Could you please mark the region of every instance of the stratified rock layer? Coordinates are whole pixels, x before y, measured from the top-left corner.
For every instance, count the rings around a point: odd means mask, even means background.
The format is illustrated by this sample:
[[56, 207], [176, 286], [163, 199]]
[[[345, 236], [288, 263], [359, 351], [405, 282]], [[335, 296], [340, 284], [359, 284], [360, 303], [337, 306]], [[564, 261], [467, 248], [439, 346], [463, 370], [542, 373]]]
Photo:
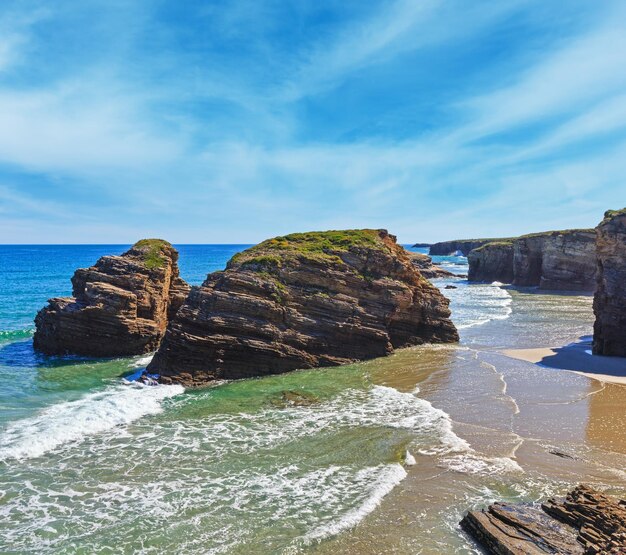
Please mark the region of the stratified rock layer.
[[523, 554], [528, 555], [622, 554], [626, 553], [626, 502], [605, 495], [585, 485], [579, 485], [563, 499], [550, 499], [539, 508], [529, 505], [517, 505], [506, 503], [495, 503], [485, 510], [469, 512], [461, 522], [461, 526], [471, 535], [490, 553], [501, 555]]
[[50, 299], [48, 305], [38, 312], [35, 320], [36, 328], [34, 339], [34, 348], [47, 354], [74, 354], [90, 356], [118, 356], [140, 354], [156, 350], [164, 334], [168, 320], [180, 308], [190, 288], [179, 276], [177, 251], [166, 241], [151, 239], [140, 241], [122, 256], [104, 256], [92, 267], [77, 270], [72, 278], [73, 297]]
[[468, 277], [469, 281], [499, 281], [520, 286], [536, 286], [545, 290], [594, 291], [596, 284], [596, 261], [595, 230], [577, 230], [553, 231], [526, 235], [513, 239], [501, 240], [488, 243], [471, 251], [468, 256], [469, 270]]
[[269, 240], [232, 258], [225, 271], [210, 274], [202, 286], [193, 288], [185, 303], [170, 324], [163, 342], [149, 367], [149, 371], [161, 374], [161, 381], [198, 385], [217, 379], [230, 379], [281, 373], [300, 368], [331, 366], [387, 355], [395, 348], [429, 342], [452, 342], [458, 340], [458, 334], [449, 317], [448, 301], [436, 288], [423, 278], [402, 247], [385, 230], [351, 230], [295, 234]]
[[626, 356], [626, 209], [618, 211], [607, 211], [604, 220], [597, 226], [597, 257], [598, 265], [597, 288], [594, 300], [594, 311], [596, 318], [594, 326], [593, 353], [603, 355]]
[[468, 256], [469, 269], [468, 276], [468, 281], [480, 281], [510, 283], [513, 281], [513, 242], [500, 241], [489, 243], [471, 251]]
[[581, 230], [554, 231], [523, 236], [514, 241], [514, 258], [513, 262], [514, 284], [532, 286], [537, 285], [542, 289], [550, 290], [593, 291], [596, 285], [596, 260], [595, 231], [591, 229]]

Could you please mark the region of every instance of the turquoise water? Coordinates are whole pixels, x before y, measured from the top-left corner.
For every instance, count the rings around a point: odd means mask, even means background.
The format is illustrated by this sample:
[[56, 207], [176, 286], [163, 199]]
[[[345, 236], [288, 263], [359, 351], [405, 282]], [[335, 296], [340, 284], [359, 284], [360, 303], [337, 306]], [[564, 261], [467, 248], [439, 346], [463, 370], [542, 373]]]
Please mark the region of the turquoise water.
[[[32, 351], [32, 318], [48, 297], [69, 294], [69, 278], [76, 267], [89, 265], [102, 255], [123, 252], [124, 246], [0, 247], [0, 553], [382, 553], [468, 553], [474, 549], [455, 526], [463, 510], [496, 496], [527, 501], [566, 487], [586, 472], [609, 484], [622, 463], [609, 461], [609, 453], [594, 451], [589, 461], [606, 460], [606, 469], [582, 466], [564, 477], [559, 461], [545, 463], [543, 443], [576, 450], [595, 449], [580, 431], [590, 416], [583, 406], [590, 386], [588, 379], [567, 373], [545, 375], [537, 367], [502, 357], [495, 349], [588, 333], [591, 322], [589, 297], [544, 295], [489, 284], [471, 285], [461, 278], [435, 281], [441, 287], [453, 283], [458, 289], [446, 290], [462, 339], [460, 346], [428, 346], [402, 351], [392, 357], [338, 368], [303, 371], [268, 378], [222, 383], [201, 390], [185, 391], [179, 386], [124, 386], [119, 377], [148, 363], [150, 356], [102, 360], [44, 357]], [[241, 246], [179, 245], [181, 273], [190, 283], [200, 283], [208, 271], [220, 269]], [[556, 431], [536, 421], [546, 401], [551, 401], [550, 418], [561, 423]], [[439, 261], [460, 273], [466, 273], [465, 259], [450, 257]], [[539, 395], [532, 386], [539, 380], [543, 385]], [[289, 402], [296, 392], [303, 404]]]

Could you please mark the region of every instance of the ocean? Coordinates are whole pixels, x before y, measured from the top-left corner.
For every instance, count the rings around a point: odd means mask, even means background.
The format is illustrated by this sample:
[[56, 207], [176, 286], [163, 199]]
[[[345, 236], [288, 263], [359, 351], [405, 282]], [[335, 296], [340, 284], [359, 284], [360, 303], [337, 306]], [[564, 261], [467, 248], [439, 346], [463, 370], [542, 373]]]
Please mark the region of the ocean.
[[[70, 277], [76, 268], [91, 265], [103, 254], [119, 254], [128, 247], [118, 245], [0, 246], [0, 553], [292, 554], [303, 553], [479, 553], [457, 526], [463, 512], [498, 499], [530, 502], [561, 493], [582, 480], [623, 496], [626, 489], [625, 387], [603, 383], [569, 372], [549, 369], [503, 356], [502, 349], [561, 345], [592, 333], [591, 296], [548, 293], [495, 284], [470, 284], [462, 277], [433, 280], [451, 300], [452, 317], [462, 336], [459, 345], [428, 345], [402, 350], [389, 357], [341, 367], [301, 371], [263, 378], [219, 383], [203, 389], [186, 391], [180, 386], [124, 385], [120, 377], [148, 364], [150, 356], [98, 360], [76, 357], [44, 357], [32, 349], [33, 318], [49, 297], [70, 295]], [[201, 284], [207, 273], [224, 267], [228, 259], [246, 245], [179, 245], [181, 275], [192, 284]], [[464, 257], [434, 257], [443, 267], [461, 275], [468, 273]], [[303, 392], [315, 401], [307, 406], [284, 405], [283, 391]]]

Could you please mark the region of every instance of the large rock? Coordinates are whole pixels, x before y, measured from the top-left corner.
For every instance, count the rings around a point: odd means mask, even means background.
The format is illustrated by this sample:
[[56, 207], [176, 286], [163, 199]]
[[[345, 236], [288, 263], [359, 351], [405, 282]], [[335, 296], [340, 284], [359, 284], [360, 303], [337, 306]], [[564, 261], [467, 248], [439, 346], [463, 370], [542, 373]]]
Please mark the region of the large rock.
[[489, 282], [498, 281], [504, 283], [511, 283], [513, 280], [513, 243], [510, 241], [499, 241], [486, 244], [471, 251], [468, 256], [469, 269], [468, 276], [468, 281], [484, 281]]
[[177, 251], [166, 241], [152, 239], [140, 241], [122, 256], [104, 256], [92, 267], [77, 270], [72, 278], [73, 297], [50, 299], [48, 305], [37, 313], [34, 348], [48, 354], [76, 354], [90, 356], [119, 356], [140, 354], [156, 350], [164, 334], [168, 320], [179, 310], [190, 288], [179, 276]]
[[596, 260], [595, 231], [586, 229], [576, 230], [553, 231], [526, 235], [517, 238], [487, 243], [471, 251], [468, 256], [469, 270], [468, 277], [469, 281], [499, 281], [520, 286], [536, 286], [545, 290], [594, 291], [596, 284]]
[[199, 385], [217, 379], [230, 379], [281, 373], [300, 368], [331, 366], [387, 355], [396, 348], [428, 342], [452, 342], [458, 340], [458, 334], [450, 319], [447, 299], [423, 277], [411, 262], [407, 253], [385, 230], [351, 230], [295, 234], [268, 240], [232, 258], [225, 271], [210, 274], [202, 286], [193, 288], [186, 301], [170, 324], [163, 342], [149, 367], [149, 371], [159, 373], [163, 382], [175, 381], [188, 385]]
[[513, 262], [514, 284], [522, 286], [538, 286], [542, 289], [550, 290], [593, 291], [596, 285], [596, 262], [595, 231], [590, 229], [554, 231], [523, 236], [514, 240], [514, 258]]
[[626, 208], [619, 211], [607, 211], [604, 220], [597, 226], [597, 260], [598, 264], [597, 289], [594, 299], [594, 311], [596, 318], [594, 328], [593, 350], [595, 354], [619, 356], [626, 356]]
[[518, 505], [506, 503], [494, 503], [485, 510], [471, 511], [461, 520], [461, 526], [485, 548], [488, 553], [499, 555], [523, 554], [527, 555], [622, 554], [626, 553], [626, 501], [611, 498], [585, 485], [579, 485], [563, 499], [550, 499], [539, 507], [531, 505]]

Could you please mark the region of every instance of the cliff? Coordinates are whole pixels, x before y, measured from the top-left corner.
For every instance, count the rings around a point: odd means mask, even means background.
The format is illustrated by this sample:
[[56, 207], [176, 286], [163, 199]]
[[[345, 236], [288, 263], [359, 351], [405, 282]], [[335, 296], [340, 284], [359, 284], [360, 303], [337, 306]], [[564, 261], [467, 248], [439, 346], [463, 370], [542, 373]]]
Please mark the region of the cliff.
[[469, 281], [484, 281], [489, 282], [498, 281], [504, 283], [510, 283], [514, 280], [513, 269], [513, 241], [498, 241], [496, 242], [488, 243], [471, 251], [468, 255], [468, 261], [469, 265], [468, 278]]
[[597, 261], [598, 265], [597, 282], [597, 288], [594, 298], [594, 312], [596, 317], [594, 328], [593, 350], [594, 354], [618, 356], [626, 356], [626, 208], [619, 211], [607, 211], [604, 220], [596, 227], [597, 239]]
[[36, 329], [34, 340], [34, 348], [48, 354], [76, 354], [88, 356], [114, 356], [133, 355], [153, 351], [157, 348], [164, 334], [168, 321], [181, 306], [189, 290], [189, 286], [179, 277], [178, 253], [168, 242], [156, 239], [141, 240], [121, 256], [105, 256], [99, 259], [94, 266], [77, 270], [72, 278], [73, 297], [49, 299], [47, 306], [40, 310], [35, 319]]
[[526, 235], [516, 238], [488, 243], [470, 252], [468, 256], [469, 270], [468, 277], [469, 281], [499, 281], [520, 286], [538, 286], [542, 289], [549, 290], [589, 291], [595, 290], [596, 259], [595, 230], [581, 229], [575, 230], [553, 231]]
[[429, 252], [430, 256], [434, 255], [445, 256], [452, 255], [460, 250], [463, 256], [468, 256], [469, 252], [486, 244], [497, 241], [505, 241], [509, 239], [488, 238], [483, 239], [477, 239], [457, 240], [434, 243], [430, 247]]
[[209, 274], [202, 286], [193, 288], [186, 301], [169, 325], [165, 337], [148, 370], [160, 374], [163, 382], [178, 382], [188, 385], [199, 385], [217, 379], [231, 379], [281, 373], [296, 369], [331, 366], [388, 355], [396, 348], [428, 342], [453, 342], [458, 340], [458, 333], [450, 320], [447, 299], [423, 277], [411, 262], [405, 249], [396, 244], [395, 237], [382, 230], [350, 230], [294, 234], [268, 240], [233, 257], [224, 271]]
[[595, 231], [591, 229], [553, 231], [522, 236], [514, 241], [514, 277], [513, 284], [518, 285], [538, 285], [542, 289], [581, 291], [593, 291], [595, 287], [596, 262]]
[[494, 503], [485, 510], [468, 512], [460, 524], [489, 554], [570, 555], [621, 554], [626, 553], [626, 501], [615, 499], [584, 485], [580, 485], [569, 493], [564, 499], [553, 498], [542, 504], [541, 508], [530, 505], [503, 503]]

